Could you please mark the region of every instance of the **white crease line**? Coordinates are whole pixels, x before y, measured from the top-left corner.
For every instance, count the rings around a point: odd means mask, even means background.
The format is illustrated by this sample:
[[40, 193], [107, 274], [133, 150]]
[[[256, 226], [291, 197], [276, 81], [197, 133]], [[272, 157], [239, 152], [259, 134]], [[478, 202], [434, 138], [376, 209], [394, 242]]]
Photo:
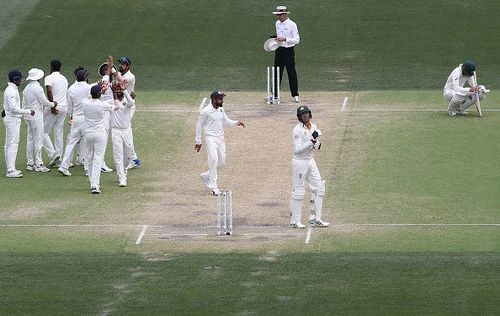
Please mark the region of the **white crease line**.
[[415, 227], [422, 226], [422, 227], [429, 226], [437, 226], [435, 227], [444, 226], [456, 227], [465, 226], [500, 226], [500, 223], [488, 223], [490, 224], [482, 223], [462, 223], [464, 224], [458, 223], [426, 223], [428, 224], [422, 223], [392, 223], [394, 224], [388, 223], [366, 223], [362, 224], [335, 224], [331, 226], [338, 227], [371, 226], [404, 226], [417, 226]]
[[305, 240], [305, 244], [309, 244], [312, 232], [312, 231], [311, 227], [308, 227]]
[[343, 102], [341, 110], [342, 112], [346, 110], [347, 103], [348, 99], [348, 97], [345, 97]]
[[148, 227], [147, 225], [144, 225], [135, 243], [137, 245], [139, 245], [141, 243], [144, 236]]

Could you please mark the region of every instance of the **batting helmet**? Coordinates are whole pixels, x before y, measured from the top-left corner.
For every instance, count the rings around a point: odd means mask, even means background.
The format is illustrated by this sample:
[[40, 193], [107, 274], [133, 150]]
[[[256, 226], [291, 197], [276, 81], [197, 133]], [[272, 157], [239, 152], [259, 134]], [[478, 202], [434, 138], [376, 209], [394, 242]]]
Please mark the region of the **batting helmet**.
[[23, 76], [21, 72], [22, 71], [20, 71], [16, 69], [12, 69], [8, 74], [8, 78], [10, 82], [12, 82], [16, 80], [21, 80]]
[[306, 113], [310, 113], [309, 114], [312, 119], [312, 113], [310, 109], [306, 106], [301, 106], [297, 108], [297, 118], [299, 118], [302, 114]]
[[474, 62], [470, 61], [465, 61], [462, 65], [462, 73], [466, 76], [473, 76], [476, 69]]
[[118, 61], [120, 64], [124, 64], [131, 65], [131, 61], [129, 57], [127, 56], [123, 56], [119, 58]]

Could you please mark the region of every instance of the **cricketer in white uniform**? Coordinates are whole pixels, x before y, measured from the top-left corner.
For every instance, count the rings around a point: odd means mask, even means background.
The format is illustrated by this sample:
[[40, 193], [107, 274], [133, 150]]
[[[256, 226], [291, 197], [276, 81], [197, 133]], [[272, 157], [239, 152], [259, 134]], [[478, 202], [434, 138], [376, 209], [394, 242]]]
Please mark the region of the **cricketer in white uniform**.
[[[90, 90], [91, 86], [86, 82], [88, 74], [86, 70], [79, 70], [76, 74], [77, 81], [70, 86], [67, 92], [68, 116], [71, 117], [72, 121], [70, 132], [68, 136], [65, 150], [62, 162], [58, 170], [62, 174], [66, 176], [72, 176], [68, 169], [70, 166], [74, 150], [79, 142], [81, 147], [86, 147], [84, 139], [86, 125], [84, 115], [83, 101], [90, 99]], [[85, 153], [86, 150], [79, 151]]]
[[3, 105], [4, 109], [2, 112], [3, 121], [6, 128], [4, 150], [7, 171], [6, 173], [6, 177], [11, 178], [19, 178], [23, 176], [22, 172], [16, 168], [16, 161], [19, 143], [21, 119], [23, 114], [28, 114], [35, 115], [35, 110], [21, 109], [21, 101], [18, 88], [21, 84], [22, 74], [19, 70], [16, 69], [9, 71], [8, 76], [9, 82], [4, 92], [4, 98]]
[[[51, 73], [45, 77], [45, 84], [49, 101], [57, 101], [57, 106], [44, 116], [44, 135], [43, 146], [51, 160], [49, 166], [52, 167], [59, 163], [64, 150], [63, 144], [64, 132], [64, 123], [67, 112], [67, 97], [68, 81], [60, 72], [61, 66], [61, 62], [57, 60], [52, 60], [50, 65]], [[54, 133], [54, 142], [53, 144], [49, 134], [53, 129]]]
[[100, 177], [102, 164], [107, 143], [107, 139], [105, 127], [106, 112], [110, 112], [116, 109], [114, 105], [100, 100], [101, 94], [101, 89], [99, 85], [92, 86], [90, 91], [92, 98], [83, 101], [84, 116], [86, 126], [85, 133], [85, 137], [87, 148], [87, 155], [85, 159], [85, 163], [90, 183], [92, 193], [96, 194], [101, 193], [100, 186]]
[[27, 167], [25, 169], [38, 172], [48, 172], [51, 170], [43, 165], [42, 154], [42, 150], [44, 130], [44, 112], [48, 109], [56, 106], [57, 102], [50, 102], [45, 96], [43, 87], [40, 84], [38, 80], [42, 79], [44, 75], [43, 69], [33, 68], [29, 72], [26, 80], [29, 82], [23, 90], [22, 109], [35, 110], [35, 115], [25, 114], [24, 118], [27, 125], [27, 144], [26, 149]]
[[294, 228], [305, 228], [301, 221], [301, 212], [305, 193], [306, 183], [310, 186], [314, 194], [315, 209], [310, 211], [309, 224], [316, 227], [327, 227], [329, 223], [321, 219], [323, 199], [325, 192], [325, 181], [322, 179], [313, 156], [313, 149], [320, 149], [321, 145], [319, 141], [320, 131], [315, 124], [311, 123], [312, 114], [310, 110], [307, 106], [300, 106], [297, 110], [297, 117], [300, 123], [295, 126], [292, 133], [293, 148], [294, 156], [292, 160], [292, 174], [293, 188], [290, 201], [291, 218], [290, 225]]
[[[466, 110], [472, 105], [477, 102], [477, 95], [481, 101], [489, 91], [482, 85], [477, 85], [475, 77], [476, 65], [470, 61], [466, 61], [462, 64], [459, 64], [451, 73], [448, 78], [443, 90], [444, 99], [449, 102], [447, 111], [450, 116], [454, 116], [458, 114], [467, 114]], [[468, 83], [469, 87], [464, 87], [465, 83]]]
[[211, 103], [203, 108], [200, 113], [196, 126], [195, 141], [195, 149], [198, 153], [202, 146], [202, 132], [204, 132], [206, 148], [208, 159], [208, 170], [200, 175], [206, 187], [211, 191], [213, 195], [219, 195], [220, 191], [217, 184], [217, 172], [218, 168], [224, 165], [226, 158], [226, 149], [223, 126], [239, 126], [246, 127], [243, 122], [229, 119], [226, 114], [223, 108], [223, 99], [226, 95], [220, 91], [215, 91], [210, 94]]
[[[131, 71], [130, 66], [131, 68], [131, 62], [130, 58], [126, 56], [123, 56], [118, 59], [119, 65], [120, 63], [119, 70], [122, 78], [124, 79], [127, 86], [126, 88], [131, 97], [134, 101], [136, 96], [135, 91], [135, 84], [136, 80], [135, 76]], [[129, 162], [126, 169], [132, 169], [137, 167], [141, 165], [142, 163], [138, 157], [134, 146], [129, 158]], [[135, 102], [131, 110], [131, 120], [135, 113], [136, 108]]]
[[125, 88], [125, 84], [116, 84], [117, 88], [115, 91], [115, 103], [117, 99], [119, 104], [119, 108], [111, 113], [111, 133], [113, 149], [113, 154], [120, 187], [125, 187], [127, 184], [127, 171], [124, 164], [128, 161], [133, 149], [133, 141], [131, 123], [132, 109], [135, 103], [128, 92]]

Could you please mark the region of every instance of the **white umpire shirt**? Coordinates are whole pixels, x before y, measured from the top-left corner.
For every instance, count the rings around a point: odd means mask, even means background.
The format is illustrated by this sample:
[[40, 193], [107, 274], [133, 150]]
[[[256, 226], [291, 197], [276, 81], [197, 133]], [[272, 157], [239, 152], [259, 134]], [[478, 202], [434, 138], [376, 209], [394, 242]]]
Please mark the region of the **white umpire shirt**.
[[21, 118], [22, 115], [31, 113], [30, 110], [26, 110], [21, 108], [21, 101], [18, 86], [11, 82], [9, 82], [4, 92], [4, 102], [3, 104], [6, 115], [6, 117], [14, 117]]
[[53, 100], [57, 102], [57, 109], [65, 108], [67, 105], [67, 97], [68, 81], [63, 75], [56, 71], [57, 72], [53, 72], [45, 77], [45, 86], [50, 86], [52, 92]]
[[207, 136], [213, 136], [218, 137], [224, 135], [224, 131], [223, 126], [236, 126], [239, 121], [232, 120], [228, 118], [222, 106], [217, 109], [215, 109], [211, 103], [204, 108], [203, 108], [198, 119], [196, 127], [196, 133], [195, 140], [196, 144], [202, 144], [201, 136], [202, 132]]
[[314, 143], [311, 141], [312, 137], [312, 133], [317, 130], [317, 126], [311, 123], [311, 129], [307, 129], [305, 125], [301, 123], [297, 124], [293, 130], [292, 135], [294, 155], [294, 159], [304, 160], [313, 158], [313, 149]]
[[473, 94], [470, 92], [470, 88], [464, 88], [463, 86], [467, 81], [470, 86], [474, 86], [474, 81], [473, 77], [467, 77], [462, 74], [462, 64], [461, 64], [451, 72], [444, 87], [444, 95], [448, 94], [451, 92], [457, 92], [464, 95]]
[[23, 96], [22, 105], [23, 109], [31, 110], [35, 110], [35, 115], [25, 114], [25, 120], [43, 120], [43, 115], [44, 109], [54, 106], [53, 102], [48, 101], [44, 93], [44, 90], [38, 81], [30, 81], [27, 85], [23, 91]]
[[300, 43], [300, 38], [298, 30], [296, 23], [289, 18], [288, 18], [282, 22], [278, 20], [276, 22], [276, 34], [278, 37], [282, 37], [286, 38], [286, 41], [281, 43], [281, 46], [287, 48], [292, 47]]

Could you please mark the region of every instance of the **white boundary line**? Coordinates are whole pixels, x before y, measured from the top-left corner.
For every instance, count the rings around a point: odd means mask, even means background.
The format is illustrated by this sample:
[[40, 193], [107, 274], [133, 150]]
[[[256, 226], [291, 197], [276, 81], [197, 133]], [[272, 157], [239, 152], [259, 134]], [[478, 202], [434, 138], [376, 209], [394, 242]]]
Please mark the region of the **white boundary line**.
[[144, 236], [148, 227], [148, 225], [144, 225], [135, 243], [137, 245], [139, 245], [141, 243]]
[[311, 226], [310, 228], [309, 226], [306, 233], [305, 244], [309, 244], [312, 232]]
[[343, 103], [341, 109], [342, 112], [346, 110], [347, 103], [348, 99], [348, 97], [346, 96], [343, 101]]

